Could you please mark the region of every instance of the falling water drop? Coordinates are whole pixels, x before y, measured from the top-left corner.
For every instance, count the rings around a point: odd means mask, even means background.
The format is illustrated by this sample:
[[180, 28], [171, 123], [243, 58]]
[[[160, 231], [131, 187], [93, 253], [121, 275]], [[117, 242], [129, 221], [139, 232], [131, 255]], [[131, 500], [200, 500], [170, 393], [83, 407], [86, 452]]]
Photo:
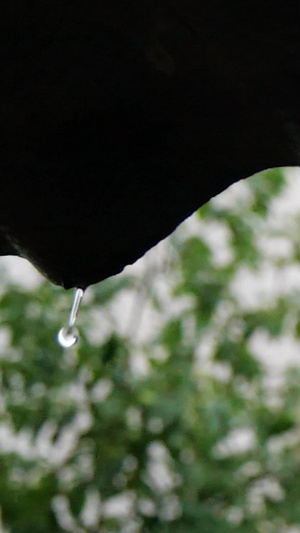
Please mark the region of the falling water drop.
[[77, 343], [79, 338], [78, 331], [76, 328], [72, 327], [64, 327], [59, 330], [57, 338], [60, 345], [65, 348], [67, 349], [72, 347]]
[[70, 314], [69, 321], [67, 326], [60, 329], [57, 336], [58, 343], [63, 347], [67, 349], [73, 347], [78, 342], [79, 338], [78, 332], [74, 325], [76, 320], [79, 308], [83, 297], [84, 291], [81, 289], [77, 288], [75, 292], [74, 298]]

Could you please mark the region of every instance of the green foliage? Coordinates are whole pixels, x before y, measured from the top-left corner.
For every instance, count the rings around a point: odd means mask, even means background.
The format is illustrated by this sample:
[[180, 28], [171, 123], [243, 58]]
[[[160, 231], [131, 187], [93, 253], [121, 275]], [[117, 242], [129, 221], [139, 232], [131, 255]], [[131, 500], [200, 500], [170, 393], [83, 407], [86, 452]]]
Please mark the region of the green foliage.
[[[128, 271], [91, 289], [80, 313], [81, 343], [76, 350], [63, 352], [56, 342], [57, 331], [66, 320], [71, 295], [44, 282], [36, 292], [8, 283], [1, 291], [0, 356], [1, 360], [0, 419], [0, 505], [2, 513], [2, 530], [18, 533], [88, 532], [223, 533], [271, 533], [284, 532], [300, 524], [299, 497], [299, 430], [300, 370], [289, 371], [278, 389], [267, 384], [271, 377], [255, 353], [252, 340], [262, 331], [272, 339], [279, 339], [288, 330], [299, 338], [299, 314], [297, 298], [285, 293], [268, 302], [263, 298], [254, 306], [243, 305], [232, 287], [242, 268], [258, 274], [266, 259], [257, 238], [265, 229], [273, 198], [284, 190], [285, 180], [282, 171], [274, 170], [248, 180], [249, 201], [237, 201], [232, 208], [213, 200], [198, 213], [198, 222], [204, 230], [184, 238], [179, 233], [171, 238], [172, 262], [138, 274]], [[214, 247], [206, 237], [206, 229], [211, 222], [220, 224], [228, 231], [230, 254], [224, 262], [216, 260]], [[294, 229], [288, 237], [293, 244], [294, 256], [288, 262], [297, 262], [297, 242]], [[152, 320], [154, 325], [150, 333], [138, 336]], [[125, 320], [127, 328], [116, 319], [121, 307]], [[142, 322], [146, 307], [152, 318]], [[161, 277], [168, 291], [161, 291]]]

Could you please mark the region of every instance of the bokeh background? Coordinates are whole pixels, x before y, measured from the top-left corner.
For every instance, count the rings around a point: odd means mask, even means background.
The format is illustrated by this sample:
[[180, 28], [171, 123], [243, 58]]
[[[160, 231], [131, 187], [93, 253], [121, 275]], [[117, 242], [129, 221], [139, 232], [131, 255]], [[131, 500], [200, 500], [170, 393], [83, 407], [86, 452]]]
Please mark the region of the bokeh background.
[[182, 224], [174, 234], [121, 274], [87, 290], [78, 320], [81, 338], [75, 349], [64, 351], [56, 342], [57, 331], [66, 323], [73, 295], [45, 281], [25, 260], [8, 257], [0, 261], [0, 533], [104, 532], [241, 533], [300, 533], [300, 178], [298, 169], [270, 170], [234, 185]]

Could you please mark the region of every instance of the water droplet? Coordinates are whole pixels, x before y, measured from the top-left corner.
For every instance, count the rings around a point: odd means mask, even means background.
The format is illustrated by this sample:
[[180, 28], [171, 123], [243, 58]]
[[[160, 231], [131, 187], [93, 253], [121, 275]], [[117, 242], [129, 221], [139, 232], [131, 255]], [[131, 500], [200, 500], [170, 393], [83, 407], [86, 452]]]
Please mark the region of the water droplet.
[[72, 306], [69, 319], [68, 326], [61, 328], [58, 334], [57, 339], [59, 344], [63, 347], [67, 349], [73, 347], [78, 342], [79, 338], [78, 332], [76, 328], [74, 327], [78, 313], [78, 312], [84, 293], [83, 289], [76, 289]]
[[78, 331], [76, 328], [72, 327], [64, 327], [59, 330], [57, 338], [59, 343], [62, 347], [67, 348], [67, 349], [73, 347], [78, 342], [79, 338]]

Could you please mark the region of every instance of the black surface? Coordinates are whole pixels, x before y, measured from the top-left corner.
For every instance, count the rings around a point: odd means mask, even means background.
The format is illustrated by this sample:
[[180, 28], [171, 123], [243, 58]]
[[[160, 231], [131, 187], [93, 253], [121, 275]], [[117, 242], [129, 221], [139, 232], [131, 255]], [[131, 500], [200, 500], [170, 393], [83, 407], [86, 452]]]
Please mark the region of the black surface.
[[299, 126], [300, 122], [300, 3], [294, 0], [277, 1], [149, 0], [77, 0], [72, 2], [9, 0], [0, 6], [0, 180], [0, 254], [14, 254], [25, 256], [53, 281], [66, 287], [77, 286], [85, 287], [118, 272], [171, 232], [187, 216], [234, 181], [270, 167], [300, 164]]

